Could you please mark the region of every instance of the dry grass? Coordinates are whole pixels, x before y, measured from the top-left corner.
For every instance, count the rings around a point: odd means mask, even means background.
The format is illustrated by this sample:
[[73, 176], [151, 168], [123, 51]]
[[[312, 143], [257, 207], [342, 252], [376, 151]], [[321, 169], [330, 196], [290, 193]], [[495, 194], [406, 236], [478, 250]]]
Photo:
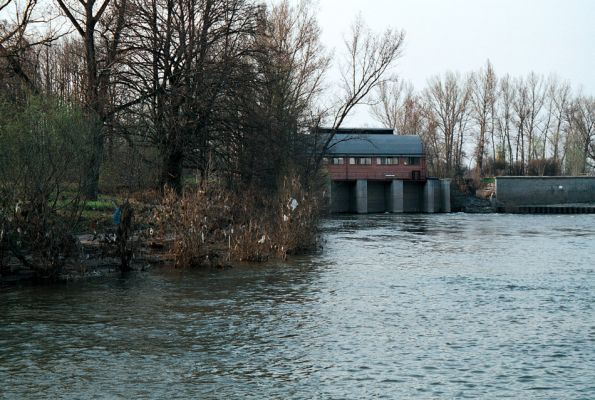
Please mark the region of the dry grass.
[[166, 192], [160, 205], [155, 211], [155, 220], [161, 237], [172, 239], [173, 243], [170, 250], [178, 266], [200, 266], [207, 265], [216, 266], [235, 261], [264, 261], [272, 259], [285, 259], [288, 254], [293, 254], [311, 249], [316, 246], [318, 237], [317, 228], [320, 202], [318, 198], [311, 196], [302, 188], [297, 179], [287, 179], [278, 194], [272, 198], [262, 194], [255, 190], [248, 190], [238, 194], [214, 185], [189, 191], [179, 197], [172, 191]]

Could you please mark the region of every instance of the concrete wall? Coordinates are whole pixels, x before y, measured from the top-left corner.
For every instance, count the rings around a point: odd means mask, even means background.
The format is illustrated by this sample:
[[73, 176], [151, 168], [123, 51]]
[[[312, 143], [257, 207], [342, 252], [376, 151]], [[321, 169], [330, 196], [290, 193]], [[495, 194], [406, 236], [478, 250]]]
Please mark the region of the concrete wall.
[[580, 203], [595, 203], [595, 177], [496, 177], [496, 203], [498, 207], [507, 208], [512, 208], [523, 205], [542, 205], [557, 204]]

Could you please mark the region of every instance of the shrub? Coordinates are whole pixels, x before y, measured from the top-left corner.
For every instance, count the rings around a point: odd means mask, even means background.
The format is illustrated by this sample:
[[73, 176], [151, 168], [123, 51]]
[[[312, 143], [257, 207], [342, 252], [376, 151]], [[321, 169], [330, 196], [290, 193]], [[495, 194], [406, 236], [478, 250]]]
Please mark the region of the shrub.
[[537, 159], [531, 160], [528, 164], [527, 171], [527, 175], [532, 176], [557, 176], [561, 174], [561, 167], [560, 163], [556, 160], [552, 158], [548, 158], [546, 159]]
[[16, 258], [22, 265], [33, 270], [36, 276], [50, 279], [56, 277], [64, 263], [76, 256], [76, 241], [71, 234], [76, 230], [83, 204], [81, 197], [94, 131], [97, 125], [74, 106], [48, 98], [29, 96], [21, 104], [0, 99], [0, 194], [0, 256], [0, 266], [6, 257]]
[[318, 235], [317, 227], [320, 201], [316, 196], [311, 196], [301, 185], [298, 179], [284, 179], [280, 190], [276, 195], [270, 196], [255, 189], [247, 189], [240, 193], [223, 188], [214, 183], [202, 188], [190, 190], [179, 196], [172, 190], [167, 190], [155, 214], [155, 220], [164, 239], [173, 241], [170, 250], [178, 266], [223, 265], [232, 261], [265, 261], [271, 259], [285, 259], [288, 254], [293, 254], [311, 249], [316, 246]]

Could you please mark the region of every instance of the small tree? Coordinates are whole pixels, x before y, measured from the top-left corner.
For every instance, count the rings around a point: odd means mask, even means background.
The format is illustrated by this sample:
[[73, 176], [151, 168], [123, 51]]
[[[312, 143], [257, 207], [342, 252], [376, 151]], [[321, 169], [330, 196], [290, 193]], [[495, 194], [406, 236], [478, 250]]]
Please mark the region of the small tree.
[[100, 126], [93, 121], [89, 121], [77, 107], [47, 98], [29, 96], [21, 103], [0, 100], [0, 173], [0, 208], [1, 254], [9, 254], [20, 261], [22, 265], [33, 270], [37, 277], [54, 278], [68, 258], [76, 254], [75, 240], [72, 235], [76, 230], [82, 208], [81, 195], [85, 182], [85, 168], [88, 164], [94, 132]]

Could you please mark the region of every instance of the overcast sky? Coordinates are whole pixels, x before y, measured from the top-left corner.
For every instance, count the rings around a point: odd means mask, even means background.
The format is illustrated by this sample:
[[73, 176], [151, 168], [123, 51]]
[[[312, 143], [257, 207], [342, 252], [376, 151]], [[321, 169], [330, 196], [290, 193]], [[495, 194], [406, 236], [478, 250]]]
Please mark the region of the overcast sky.
[[[377, 31], [391, 26], [406, 30], [405, 51], [396, 69], [402, 78], [412, 81], [416, 89], [422, 89], [429, 77], [450, 70], [464, 72], [475, 70], [484, 65], [489, 57], [499, 77], [509, 72], [512, 76], [524, 76], [532, 71], [544, 75], [555, 73], [562, 79], [568, 80], [577, 91], [580, 87], [585, 94], [595, 95], [595, 0], [318, 0], [319, 19], [323, 32], [322, 41], [329, 48], [335, 48], [335, 55], [341, 51], [343, 38], [355, 16], [361, 12], [366, 22]], [[361, 109], [353, 123], [369, 125], [377, 124]]]

